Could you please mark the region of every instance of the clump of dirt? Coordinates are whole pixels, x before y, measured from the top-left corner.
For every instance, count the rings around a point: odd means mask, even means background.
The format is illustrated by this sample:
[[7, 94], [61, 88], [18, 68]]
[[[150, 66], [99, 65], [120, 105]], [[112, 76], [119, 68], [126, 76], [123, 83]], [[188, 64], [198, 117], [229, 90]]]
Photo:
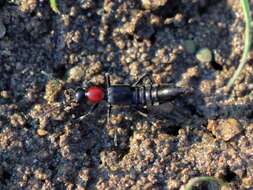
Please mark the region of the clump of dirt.
[[[244, 27], [242, 11], [238, 1], [199, 0], [161, 1], [142, 0], [112, 1], [108, 0], [86, 1], [58, 1], [61, 14], [56, 14], [51, 10], [47, 1], [26, 0], [14, 1], [0, 1], [0, 22], [6, 30], [0, 40], [0, 189], [129, 189], [178, 189], [193, 177], [207, 175], [220, 178], [229, 183], [231, 189], [241, 189], [252, 188], [253, 174], [252, 156], [253, 138], [253, 97], [252, 92], [253, 74], [252, 65], [247, 65], [234, 87], [232, 95], [226, 94], [225, 85], [237, 67], [243, 48], [243, 35]], [[104, 74], [109, 72], [113, 84], [120, 83], [133, 84], [144, 72], [152, 71], [152, 76], [156, 84], [169, 83], [189, 89], [193, 89], [193, 93], [182, 98], [188, 103], [187, 111], [192, 114], [179, 124], [164, 129], [158, 121], [150, 122], [149, 118], [143, 117], [129, 109], [118, 107], [113, 107], [110, 126], [106, 121], [106, 103], [101, 103], [95, 111], [80, 122], [78, 118], [90, 111], [91, 105], [85, 101], [80, 105], [73, 101], [75, 89], [91, 84], [105, 86]], [[208, 52], [208, 57], [195, 55], [204, 49]]]

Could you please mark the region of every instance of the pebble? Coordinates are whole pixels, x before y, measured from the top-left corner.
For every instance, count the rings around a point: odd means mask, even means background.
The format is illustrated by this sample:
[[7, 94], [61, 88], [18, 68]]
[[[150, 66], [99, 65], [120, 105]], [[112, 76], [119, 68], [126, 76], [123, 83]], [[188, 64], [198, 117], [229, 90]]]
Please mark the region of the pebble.
[[[199, 83], [203, 80], [208, 80], [204, 85], [205, 91], [211, 93], [207, 96], [202, 92], [191, 95], [189, 104], [195, 103], [192, 99], [196, 98], [201, 99], [194, 104], [197, 110], [203, 111], [204, 115], [215, 112], [219, 116], [236, 115], [229, 110], [231, 106], [242, 107], [248, 112], [248, 106], [244, 104], [238, 104], [235, 99], [230, 100], [231, 104], [216, 99], [217, 95], [216, 90], [217, 76], [222, 75], [225, 81], [233, 73], [234, 53], [234, 49], [241, 50], [240, 29], [235, 27], [221, 28], [215, 26], [218, 21], [225, 24], [234, 23], [241, 24], [241, 17], [229, 19], [230, 15], [234, 13], [234, 9], [230, 12], [230, 7], [226, 7], [226, 2], [222, 2], [208, 8], [207, 12], [202, 15], [198, 15], [197, 8], [193, 9], [188, 5], [193, 4], [198, 5], [206, 0], [175, 1], [169, 0], [155, 11], [143, 11], [140, 7], [142, 1], [118, 1], [108, 0], [102, 1], [82, 0], [82, 8], [72, 1], [62, 1], [61, 7], [64, 14], [53, 17], [48, 5], [44, 9], [44, 0], [37, 0], [38, 4], [35, 12], [31, 14], [18, 11], [20, 6], [3, 7], [2, 19], [7, 31], [5, 37], [0, 42], [3, 51], [4, 65], [10, 69], [4, 68], [0, 86], [10, 91], [10, 98], [5, 105], [0, 105], [0, 112], [5, 114], [1, 119], [3, 123], [0, 135], [0, 145], [2, 149], [6, 150], [0, 160], [2, 166], [6, 162], [1, 171], [6, 188], [37, 189], [78, 189], [78, 184], [84, 189], [118, 189], [143, 189], [144, 187], [152, 189], [179, 189], [182, 184], [191, 177], [201, 174], [219, 176], [228, 175], [223, 169], [228, 165], [231, 171], [237, 175], [230, 183], [239, 189], [252, 187], [250, 164], [247, 160], [250, 155], [251, 140], [253, 132], [248, 132], [249, 128], [245, 126], [245, 141], [241, 133], [232, 140], [240, 139], [237, 144], [233, 143], [233, 147], [227, 146], [223, 140], [214, 139], [211, 134], [202, 129], [202, 119], [196, 116], [180, 130], [178, 135], [169, 134], [169, 128], [163, 127], [161, 122], [156, 121], [154, 126], [136, 113], [131, 113], [131, 109], [119, 108], [113, 110], [112, 119], [117, 126], [103, 124], [106, 110], [106, 106], [102, 105], [87, 121], [75, 122], [73, 116], [86, 114], [90, 106], [85, 104], [78, 108], [67, 98], [73, 98], [67, 92], [83, 81], [91, 81], [96, 84], [101, 80], [103, 72], [109, 72], [112, 76], [112, 83], [126, 83], [132, 81], [145, 71], [153, 70], [156, 83], [162, 83], [170, 79], [172, 83], [184, 80], [182, 76], [186, 77], [187, 86], [199, 90]], [[41, 99], [43, 79], [38, 73], [42, 68], [51, 71], [58, 62], [64, 64], [65, 68], [69, 69], [76, 65], [82, 65], [85, 74], [79, 83], [67, 84], [64, 90], [58, 91], [58, 95], [62, 95], [70, 105], [71, 110], [66, 112], [65, 107], [46, 114], [57, 104], [46, 105]], [[185, 48], [182, 56], [182, 43], [181, 39], [194, 41], [198, 47], [214, 47], [221, 51], [223, 59], [227, 58], [232, 63], [227, 65], [224, 72], [212, 72], [207, 68], [191, 62], [193, 57], [198, 62], [195, 56], [198, 49], [192, 54], [187, 54]], [[8, 127], [8, 117], [14, 112], [21, 109], [38, 115], [32, 118], [33, 126], [26, 128], [20, 128]], [[145, 13], [134, 24], [132, 33], [121, 34], [116, 29], [134, 20], [134, 10]], [[172, 24], [183, 24], [185, 19], [191, 21], [180, 28], [165, 26], [157, 26], [158, 20], [152, 16], [159, 16], [162, 23], [166, 17], [167, 10], [174, 19]], [[19, 99], [28, 91], [34, 91], [35, 101], [23, 106], [26, 100]], [[15, 71], [17, 61], [30, 71], [23, 74]], [[45, 25], [52, 20], [53, 27], [44, 27], [47, 31], [40, 36], [40, 24]], [[105, 26], [101, 29], [105, 35], [103, 43], [98, 41], [101, 22]], [[220, 33], [232, 30], [230, 37], [225, 37], [219, 44]], [[27, 31], [38, 43], [33, 44], [27, 41]], [[158, 49], [165, 49], [154, 62], [152, 60]], [[232, 51], [225, 47], [233, 36], [235, 43], [231, 43]], [[197, 15], [191, 18], [183, 12], [192, 12]], [[117, 147], [113, 141], [114, 134], [117, 134]], [[104, 15], [97, 14], [100, 8], [105, 11]], [[30, 27], [33, 16], [37, 24]], [[118, 36], [122, 41], [116, 46], [118, 40], [113, 37]], [[173, 1], [176, 6], [173, 11], [170, 5]], [[127, 58], [131, 58], [130, 64], [125, 64]], [[99, 155], [106, 151], [115, 153]], [[224, 109], [218, 110], [219, 105], [224, 105]], [[126, 115], [121, 122], [119, 115]], [[56, 97], [51, 89], [50, 97]], [[140, 33], [146, 38], [137, 38]], [[138, 76], [128, 74], [131, 64], [131, 73]], [[37, 19], [38, 10], [42, 16]], [[153, 0], [154, 4], [158, 4], [159, 0]], [[164, 17], [160, 8], [166, 12]], [[13, 109], [11, 104], [15, 105], [18, 109]], [[236, 174], [244, 172], [243, 177]], [[22, 179], [23, 175], [27, 177], [26, 181]], [[41, 107], [33, 108], [38, 103]], [[59, 111], [62, 115], [66, 118], [57, 115]], [[53, 63], [46, 65], [42, 62]], [[225, 8], [227, 13], [221, 12]], [[56, 48], [52, 53], [51, 48]], [[8, 78], [13, 78], [9, 83]], [[96, 62], [102, 62], [95, 66]], [[248, 70], [245, 77], [249, 75]], [[7, 97], [6, 92], [2, 94]], [[146, 57], [141, 58], [145, 53]], [[212, 39], [208, 38], [212, 34]], [[238, 161], [240, 156], [242, 161]], [[49, 57], [53, 54], [54, 58]]]
[[167, 0], [142, 0], [143, 7], [148, 10], [155, 10], [162, 6], [164, 6], [167, 2]]
[[191, 54], [195, 53], [196, 49], [196, 45], [193, 40], [185, 40], [183, 44], [184, 48], [185, 49], [187, 53], [191, 53]]
[[201, 48], [196, 54], [196, 56], [197, 60], [201, 62], [202, 63], [207, 63], [212, 61], [212, 53], [210, 49], [206, 48]]
[[37, 133], [40, 137], [43, 137], [47, 135], [49, 133], [45, 130], [43, 129], [39, 129], [38, 128]]
[[213, 81], [211, 80], [202, 80], [200, 83], [199, 88], [202, 93], [208, 95], [206, 94], [211, 94], [212, 90], [213, 92], [214, 86]]
[[54, 102], [56, 99], [58, 94], [61, 90], [63, 87], [63, 82], [60, 80], [51, 80], [47, 83], [46, 88], [44, 98], [49, 104]]
[[2, 21], [0, 21], [0, 39], [4, 37], [6, 33], [6, 28], [4, 24], [3, 25]]
[[173, 22], [174, 26], [179, 27], [183, 27], [184, 23], [185, 25], [184, 20], [185, 20], [183, 15], [179, 13], [177, 14], [176, 14], [173, 20]]
[[90, 0], [78, 0], [78, 4], [79, 3], [81, 8], [85, 10], [90, 9], [95, 7], [95, 5], [94, 1]]
[[10, 122], [14, 127], [23, 126], [25, 125], [26, 121], [25, 120], [20, 114], [14, 113], [10, 118]]
[[39, 169], [35, 170], [34, 175], [35, 178], [39, 180], [46, 180], [47, 176], [42, 170], [40, 167]]
[[208, 127], [207, 125], [208, 130], [212, 132], [214, 136], [215, 136], [219, 139], [221, 139], [225, 141], [229, 141], [230, 140], [241, 132], [241, 125], [236, 119], [232, 118], [227, 118], [229, 119], [223, 119], [216, 121], [218, 120], [209, 120], [208, 123]]
[[78, 82], [84, 77], [85, 73], [85, 71], [83, 67], [81, 66], [75, 66], [69, 70], [68, 75], [67, 81], [70, 82]]
[[0, 91], [0, 97], [5, 99], [10, 98], [10, 95], [8, 91], [2, 90], [4, 91]]
[[155, 27], [161, 25], [161, 19], [158, 17], [152, 14], [148, 11], [140, 11], [138, 12], [133, 12], [131, 15], [131, 20], [128, 21], [130, 22], [126, 22], [122, 27], [118, 28], [118, 32], [122, 34], [128, 34], [132, 36], [135, 35], [139, 38], [137, 39], [150, 39], [151, 37], [155, 32]]
[[30, 13], [34, 11], [37, 5], [37, 0], [23, 0], [22, 2], [21, 0], [21, 4], [20, 7], [21, 11], [26, 12], [30, 12]]
[[253, 178], [251, 175], [250, 177], [246, 177], [242, 179], [242, 183], [245, 188], [249, 188], [253, 187]]

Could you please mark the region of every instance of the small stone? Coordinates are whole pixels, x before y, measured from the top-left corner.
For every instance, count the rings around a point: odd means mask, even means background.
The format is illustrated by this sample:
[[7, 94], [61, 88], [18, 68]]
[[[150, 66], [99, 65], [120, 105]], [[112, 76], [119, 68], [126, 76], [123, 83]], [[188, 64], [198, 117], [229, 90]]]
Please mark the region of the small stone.
[[246, 188], [251, 188], [253, 185], [253, 178], [251, 175], [250, 177], [246, 177], [242, 179], [242, 183], [245, 189]]
[[143, 190], [146, 190], [155, 189], [155, 187], [151, 182], [147, 182], [143, 187]]
[[111, 118], [111, 123], [114, 125], [116, 125], [120, 123], [120, 121], [121, 123], [124, 118], [122, 114], [117, 114], [119, 115], [112, 115]]
[[14, 114], [10, 117], [10, 122], [14, 127], [23, 126], [24, 126], [26, 122], [24, 118], [19, 114], [16, 113]]
[[207, 63], [212, 61], [212, 54], [211, 50], [210, 50], [207, 48], [203, 48], [199, 50], [196, 55], [197, 60], [201, 62], [202, 63]]
[[45, 130], [43, 129], [39, 129], [38, 128], [37, 133], [40, 137], [43, 137], [47, 135], [49, 133]]
[[93, 2], [95, 1], [89, 0], [80, 0], [78, 1], [79, 3], [81, 8], [85, 10], [90, 9], [95, 7], [93, 6], [97, 5]]
[[174, 20], [174, 17], [168, 17], [170, 18], [166, 18], [164, 21], [164, 24], [167, 25], [173, 24]]
[[214, 87], [213, 81], [211, 80], [202, 80], [200, 83], [199, 87], [200, 91], [204, 94], [209, 94], [213, 91]]
[[195, 77], [196, 78], [200, 76], [200, 72], [198, 67], [196, 66], [192, 67], [191, 67], [187, 69], [186, 74], [187, 75], [186, 78], [194, 78]]
[[80, 184], [78, 185], [85, 187], [86, 186], [88, 181], [90, 178], [89, 174], [90, 170], [88, 168], [84, 168], [80, 170], [79, 173], [78, 177], [78, 181]]
[[37, 0], [25, 0], [21, 1], [21, 4], [20, 9], [25, 12], [30, 12], [30, 13], [34, 11], [37, 5]]
[[148, 10], [155, 10], [162, 6], [164, 6], [167, 2], [167, 0], [142, 0], [143, 7]]
[[170, 189], [179, 189], [180, 183], [178, 180], [174, 179], [169, 179], [167, 182], [167, 188]]
[[241, 132], [241, 125], [237, 120], [233, 118], [230, 118], [225, 120], [223, 119], [218, 121], [214, 120], [209, 120], [208, 123], [208, 127], [207, 125], [208, 130], [210, 130], [216, 137], [225, 141], [229, 141], [230, 140]]
[[35, 178], [39, 180], [46, 180], [47, 176], [42, 170], [40, 167], [39, 169], [35, 170], [34, 175]]
[[183, 15], [179, 13], [177, 14], [176, 14], [173, 20], [173, 22], [174, 26], [178, 27], [182, 27], [185, 23], [184, 20], [185, 20]]
[[6, 28], [4, 24], [3, 25], [2, 21], [0, 21], [0, 39], [4, 37], [6, 33]]
[[46, 88], [44, 98], [49, 104], [53, 103], [55, 100], [58, 94], [61, 90], [63, 87], [63, 82], [60, 80], [51, 80], [47, 83]]
[[0, 97], [4, 98], [5, 99], [11, 98], [10, 97], [10, 95], [8, 91], [2, 90], [4, 91], [0, 91]]
[[51, 157], [50, 152], [47, 150], [40, 150], [37, 155], [38, 155], [38, 159], [42, 161], [46, 161], [50, 159]]
[[[138, 12], [132, 13], [132, 20], [131, 18], [130, 22], [126, 22], [123, 26], [119, 28], [120, 33], [125, 34], [136, 35], [141, 39], [149, 39], [155, 32], [154, 25], [159, 24], [159, 19], [158, 19], [150, 14], [150, 12], [146, 11], [142, 11]], [[152, 24], [151, 22], [152, 20]]]
[[70, 82], [78, 82], [84, 77], [85, 73], [85, 71], [83, 67], [81, 66], [76, 66], [72, 68], [71, 68], [68, 73], [68, 77], [67, 81]]
[[185, 50], [187, 50], [185, 51], [192, 54], [195, 53], [196, 49], [196, 46], [193, 40], [187, 40], [185, 41], [184, 41], [183, 45]]

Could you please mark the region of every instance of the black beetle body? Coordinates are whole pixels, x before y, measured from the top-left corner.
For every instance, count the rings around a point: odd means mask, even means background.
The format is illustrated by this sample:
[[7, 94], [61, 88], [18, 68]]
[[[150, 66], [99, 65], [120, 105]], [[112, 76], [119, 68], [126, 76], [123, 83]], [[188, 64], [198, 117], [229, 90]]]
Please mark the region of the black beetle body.
[[[128, 106], [133, 108], [143, 115], [147, 115], [142, 112], [147, 112], [146, 108], [149, 107], [149, 108], [163, 103], [172, 101], [178, 97], [189, 92], [182, 88], [177, 87], [173, 87], [167, 84], [161, 85], [153, 85], [152, 81], [148, 74], [145, 74], [140, 78], [132, 85], [127, 85], [121, 84], [115, 85], [111, 85], [109, 76], [107, 73], [106, 78], [106, 87], [105, 89], [98, 87], [93, 87], [95, 86], [90, 87], [87, 91], [81, 88], [77, 90], [75, 95], [77, 103], [82, 101], [85, 97], [89, 100], [94, 98], [96, 101], [90, 111], [79, 119], [82, 119], [94, 111], [100, 102], [100, 101], [105, 100], [108, 105], [108, 111], [107, 116], [109, 121], [111, 111], [111, 107], [116, 105], [121, 106]], [[146, 76], [150, 81], [150, 85], [140, 85], [140, 84]], [[167, 107], [168, 112], [172, 110], [174, 106], [171, 105]], [[90, 90], [93, 88], [94, 90]]]
[[153, 85], [139, 86], [119, 85], [112, 85], [107, 88], [107, 101], [109, 104], [116, 105], [126, 105], [139, 107], [140, 106], [150, 106], [162, 103], [171, 100], [177, 96], [181, 94], [185, 93], [185, 90], [181, 88], [172, 87], [168, 85], [154, 86]]

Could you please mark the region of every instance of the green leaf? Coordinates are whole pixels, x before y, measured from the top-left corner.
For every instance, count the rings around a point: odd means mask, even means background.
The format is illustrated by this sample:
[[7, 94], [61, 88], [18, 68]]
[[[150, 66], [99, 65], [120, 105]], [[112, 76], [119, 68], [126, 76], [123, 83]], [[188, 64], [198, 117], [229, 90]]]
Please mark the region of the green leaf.
[[228, 184], [222, 180], [214, 177], [208, 176], [201, 176], [199, 177], [195, 177], [189, 180], [189, 181], [185, 186], [180, 188], [180, 190], [192, 190], [194, 186], [198, 183], [205, 182], [210, 182], [208, 183], [215, 182], [220, 185], [220, 187], [224, 186], [228, 187]]
[[227, 87], [228, 85], [228, 89], [230, 89], [240, 74], [246, 63], [248, 59], [248, 55], [250, 50], [251, 44], [251, 24], [251, 19], [250, 10], [249, 1], [247, 0], [241, 0], [241, 3], [243, 10], [245, 22], [245, 37], [243, 54], [238, 67], [232, 77], [229, 81]]
[[49, 0], [50, 6], [53, 11], [58, 14], [60, 14], [60, 12], [58, 8], [58, 6], [56, 0]]

